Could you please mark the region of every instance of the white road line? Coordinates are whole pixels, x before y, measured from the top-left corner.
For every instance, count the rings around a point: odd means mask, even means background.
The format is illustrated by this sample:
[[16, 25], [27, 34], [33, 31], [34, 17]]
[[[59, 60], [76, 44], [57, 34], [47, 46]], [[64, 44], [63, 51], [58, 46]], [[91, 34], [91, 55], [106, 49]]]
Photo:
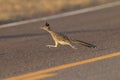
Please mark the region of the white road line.
[[107, 3], [102, 5], [91, 7], [78, 10], [64, 13], [51, 16], [40, 18], [28, 20], [16, 22], [6, 24], [0, 25], [0, 30], [2, 28], [11, 27], [24, 24], [35, 22], [39, 21], [48, 20], [59, 18], [64, 17], [75, 15], [79, 14], [84, 13], [90, 12], [103, 9], [112, 7], [119, 6], [120, 5], [120, 1], [115, 1], [117, 2]]

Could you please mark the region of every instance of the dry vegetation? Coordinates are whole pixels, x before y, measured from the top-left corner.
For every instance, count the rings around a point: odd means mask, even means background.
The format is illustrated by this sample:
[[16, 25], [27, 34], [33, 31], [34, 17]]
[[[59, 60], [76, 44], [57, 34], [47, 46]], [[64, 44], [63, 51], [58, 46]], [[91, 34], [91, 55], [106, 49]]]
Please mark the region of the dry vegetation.
[[79, 8], [89, 6], [95, 4], [99, 4], [112, 1], [117, 1], [115, 0], [0, 0], [0, 7], [1, 5], [0, 14], [0, 22], [16, 20], [31, 18], [35, 17], [39, 17], [48, 15], [60, 12], [62, 11], [63, 13], [63, 11], [75, 9], [76, 7]]

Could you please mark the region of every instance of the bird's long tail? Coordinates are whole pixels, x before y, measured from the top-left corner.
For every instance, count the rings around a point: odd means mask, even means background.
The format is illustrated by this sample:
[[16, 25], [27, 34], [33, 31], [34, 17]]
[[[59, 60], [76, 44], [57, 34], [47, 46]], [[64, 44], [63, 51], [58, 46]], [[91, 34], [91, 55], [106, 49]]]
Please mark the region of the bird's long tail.
[[76, 43], [78, 43], [87, 47], [92, 48], [96, 48], [96, 46], [92, 44], [82, 41], [78, 40], [71, 40], [71, 42]]

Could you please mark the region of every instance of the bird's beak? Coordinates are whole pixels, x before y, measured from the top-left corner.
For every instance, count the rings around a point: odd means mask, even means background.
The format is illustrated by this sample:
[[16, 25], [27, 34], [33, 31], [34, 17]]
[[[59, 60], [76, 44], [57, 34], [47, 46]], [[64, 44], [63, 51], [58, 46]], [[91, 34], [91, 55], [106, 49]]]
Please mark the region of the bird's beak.
[[40, 27], [40, 29], [43, 29], [43, 27]]

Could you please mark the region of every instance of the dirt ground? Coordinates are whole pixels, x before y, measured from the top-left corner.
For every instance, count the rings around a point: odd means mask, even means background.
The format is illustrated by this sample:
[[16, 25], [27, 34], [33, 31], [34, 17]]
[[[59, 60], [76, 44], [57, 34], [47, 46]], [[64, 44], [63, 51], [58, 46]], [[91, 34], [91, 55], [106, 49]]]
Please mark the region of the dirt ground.
[[4, 24], [10, 22], [18, 21], [23, 20], [34, 18], [40, 17], [47, 16], [60, 13], [68, 11], [70, 11], [83, 8], [95, 5], [97, 5], [105, 3], [115, 1], [119, 1], [117, 0], [21, 0], [23, 1], [19, 0], [0, 0], [0, 7], [1, 5], [0, 14], [0, 24]]

